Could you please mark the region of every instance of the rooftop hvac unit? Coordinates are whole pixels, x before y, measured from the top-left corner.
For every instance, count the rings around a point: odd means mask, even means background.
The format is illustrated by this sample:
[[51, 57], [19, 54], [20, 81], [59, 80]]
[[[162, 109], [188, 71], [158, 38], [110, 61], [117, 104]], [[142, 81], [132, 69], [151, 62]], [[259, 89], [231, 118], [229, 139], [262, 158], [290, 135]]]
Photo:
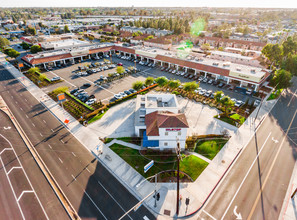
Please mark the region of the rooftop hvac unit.
[[236, 68], [237, 71], [241, 71], [241, 68]]

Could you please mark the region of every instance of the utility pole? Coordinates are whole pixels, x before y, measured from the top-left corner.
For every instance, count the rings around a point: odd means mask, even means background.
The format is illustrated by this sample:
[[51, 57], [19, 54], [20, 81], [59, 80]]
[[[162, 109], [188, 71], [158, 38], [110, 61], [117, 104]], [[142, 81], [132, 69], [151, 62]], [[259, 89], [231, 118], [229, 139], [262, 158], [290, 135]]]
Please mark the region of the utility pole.
[[180, 161], [180, 145], [178, 141], [177, 144], [177, 153], [176, 151], [177, 155], [177, 194], [176, 209], [176, 216], [180, 215], [179, 214], [179, 167], [180, 163], [179, 165]]

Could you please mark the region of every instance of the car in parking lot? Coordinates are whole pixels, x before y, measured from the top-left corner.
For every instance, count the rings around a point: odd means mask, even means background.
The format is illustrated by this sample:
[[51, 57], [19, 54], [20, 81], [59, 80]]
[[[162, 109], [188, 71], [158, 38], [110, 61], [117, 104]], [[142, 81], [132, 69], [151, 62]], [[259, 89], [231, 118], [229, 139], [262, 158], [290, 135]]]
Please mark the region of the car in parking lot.
[[55, 76], [57, 77], [53, 77], [51, 80], [51, 82], [57, 81], [61, 79], [59, 76]]
[[212, 78], [211, 80], [210, 78], [207, 83], [210, 84], [214, 83], [213, 82]]
[[261, 101], [259, 100], [255, 100], [254, 105], [256, 107], [260, 105]]
[[123, 64], [121, 63], [116, 64], [119, 66], [123, 66]]
[[206, 91], [205, 89], [201, 89], [198, 93], [199, 95], [203, 95], [207, 92]]
[[204, 78], [205, 77], [201, 76], [198, 78], [198, 81], [202, 81]]
[[163, 67], [161, 67], [161, 71], [164, 71], [166, 69], [163, 65]]
[[123, 92], [128, 95], [132, 94], [131, 93], [130, 91], [126, 90]]
[[122, 92], [120, 92], [119, 95], [123, 96], [121, 97], [126, 97], [128, 95], [126, 93]]
[[247, 95], [250, 95], [254, 92], [253, 91], [252, 89], [248, 89], [246, 92]]
[[119, 99], [124, 98], [119, 94], [115, 94], [114, 97], [115, 99]]
[[83, 90], [85, 89], [80, 89], [76, 91], [76, 93], [75, 91], [73, 95], [76, 96], [80, 93], [85, 91]]
[[90, 83], [86, 83], [82, 85], [84, 86], [83, 87], [87, 88], [92, 86], [91, 85]]
[[115, 102], [117, 99], [115, 98], [111, 98], [109, 101], [109, 103]]
[[218, 87], [221, 88], [224, 86], [224, 83], [219, 83]]
[[239, 106], [243, 105], [244, 102], [240, 100], [239, 101], [238, 99], [234, 105], [236, 107], [241, 107]]
[[203, 78], [202, 82], [205, 83], [209, 82], [208, 81], [208, 78], [206, 77], [204, 78]]
[[206, 97], [210, 97], [211, 93], [212, 95], [212, 90], [208, 90], [205, 94]]
[[129, 90], [132, 94], [137, 92], [137, 91], [133, 89], [129, 89]]
[[71, 89], [70, 94], [73, 94], [79, 90], [79, 88], [76, 88], [72, 90]]
[[92, 98], [94, 99], [90, 99], [85, 102], [87, 105], [91, 105], [95, 103], [97, 101], [96, 98]]

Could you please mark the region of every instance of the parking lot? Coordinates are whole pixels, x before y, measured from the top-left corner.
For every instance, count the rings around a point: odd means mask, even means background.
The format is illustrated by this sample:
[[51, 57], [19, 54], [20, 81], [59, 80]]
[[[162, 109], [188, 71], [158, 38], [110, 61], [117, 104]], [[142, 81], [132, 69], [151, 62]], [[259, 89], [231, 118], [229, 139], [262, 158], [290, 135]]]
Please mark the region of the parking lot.
[[[85, 76], [77, 76], [73, 71], [77, 71], [79, 66], [81, 67], [95, 62], [102, 62], [103, 59], [98, 60], [90, 60], [86, 62], [80, 63], [65, 67], [61, 68], [57, 68], [53, 70], [49, 71], [45, 71], [45, 73], [50, 79], [57, 76], [61, 77], [64, 81], [60, 83], [52, 85], [43, 89], [47, 92], [49, 92], [56, 88], [60, 86], [66, 86], [70, 88], [70, 90], [75, 88], [80, 87], [84, 88], [89, 95], [95, 95], [96, 99], [106, 103], [116, 94], [125, 90], [132, 88], [132, 84], [136, 81], [140, 80], [143, 81], [149, 76], [157, 77], [164, 76], [170, 79], [179, 79], [182, 83], [187, 82], [193, 81], [193, 79], [190, 79], [160, 70], [160, 68], [155, 67], [155, 68], [139, 65], [137, 62], [136, 67], [140, 72], [129, 75], [111, 82], [98, 85], [95, 82], [102, 76], [108, 77], [108, 74], [116, 72], [116, 68], [105, 70], [100, 72]], [[244, 102], [248, 99], [250, 103], [256, 99], [249, 95], [242, 94], [239, 92], [232, 91], [224, 88], [219, 88], [216, 86], [201, 82], [199, 87], [206, 90], [211, 90], [214, 92], [219, 90], [223, 91], [224, 94], [236, 99]], [[135, 63], [130, 61], [121, 59], [113, 55], [112, 60], [113, 63], [122, 63], [123, 67], [127, 68], [135, 65]], [[81, 86], [86, 83], [90, 83], [91, 85], [88, 89]], [[111, 58], [104, 58], [109, 60]]]

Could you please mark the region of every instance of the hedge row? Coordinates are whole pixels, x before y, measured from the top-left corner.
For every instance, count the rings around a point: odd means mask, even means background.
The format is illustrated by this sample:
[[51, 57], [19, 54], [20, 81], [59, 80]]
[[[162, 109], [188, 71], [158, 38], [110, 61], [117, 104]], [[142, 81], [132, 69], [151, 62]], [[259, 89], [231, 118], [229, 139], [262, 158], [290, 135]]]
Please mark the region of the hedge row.
[[[49, 82], [50, 84], [51, 82], [51, 80], [46, 77], [45, 76], [45, 80]], [[39, 76], [42, 75], [40, 72], [36, 71], [35, 73], [39, 75]]]

